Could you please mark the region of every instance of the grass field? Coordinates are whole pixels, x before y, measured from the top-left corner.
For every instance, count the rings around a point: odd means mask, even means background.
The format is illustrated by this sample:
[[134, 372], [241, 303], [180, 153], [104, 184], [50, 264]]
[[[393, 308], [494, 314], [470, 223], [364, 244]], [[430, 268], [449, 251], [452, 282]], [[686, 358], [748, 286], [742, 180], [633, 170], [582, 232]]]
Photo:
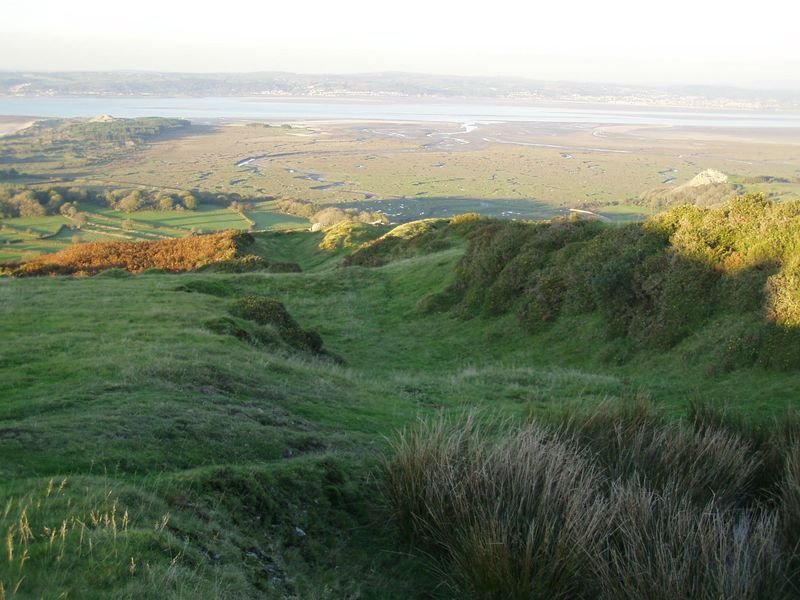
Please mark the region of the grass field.
[[[777, 199], [800, 198], [800, 152], [790, 133], [782, 131], [574, 124], [496, 123], [464, 126], [430, 123], [309, 122], [284, 126], [246, 123], [192, 126], [137, 142], [133, 147], [109, 144], [81, 149], [81, 140], [64, 139], [68, 124], [33, 129], [32, 138], [13, 136], [0, 139], [5, 165], [37, 178], [28, 182], [38, 185], [62, 185], [100, 189], [141, 187], [173, 193], [193, 189], [214, 193], [239, 194], [255, 207], [246, 213], [256, 229], [280, 229], [306, 225], [306, 220], [281, 213], [274, 199], [296, 201], [318, 208], [335, 205], [386, 213], [395, 222], [473, 212], [506, 218], [543, 219], [570, 214], [570, 209], [589, 210], [614, 221], [641, 220], [654, 210], [635, 199], [648, 190], [676, 188], [709, 167], [725, 172], [740, 191], [761, 191]], [[91, 220], [83, 238], [136, 239], [180, 235], [187, 231], [250, 227], [248, 221], [224, 209], [204, 205], [199, 211], [105, 215], [115, 222]], [[63, 247], [63, 243], [31, 241], [26, 247], [4, 248], [3, 260]], [[135, 226], [127, 231], [114, 230], [122, 219]], [[34, 227], [46, 231], [55, 219]], [[28, 227], [22, 222], [6, 221], [11, 227]], [[99, 211], [86, 205], [82, 208], [98, 215]]]
[[[461, 317], [420, 308], [453, 281], [466, 241], [455, 237], [448, 248], [375, 268], [339, 267], [347, 248], [323, 249], [324, 232], [259, 233], [255, 249], [272, 259], [296, 261], [306, 272], [286, 274], [108, 274], [90, 278], [0, 279], [0, 506], [8, 506], [0, 522], [0, 534], [11, 539], [12, 558], [6, 549], [0, 574], [7, 598], [70, 597], [103, 598], [112, 588], [118, 598], [377, 598], [464, 597], [397, 538], [381, 485], [382, 460], [399, 429], [440, 413], [458, 416], [475, 409], [518, 423], [554, 416], [569, 408], [644, 399], [675, 418], [702, 399], [758, 424], [796, 409], [797, 371], [770, 371], [754, 367], [714, 375], [692, 339], [668, 351], [648, 351], [617, 367], [602, 358], [607, 342], [596, 315], [565, 317], [539, 333], [527, 334], [513, 315]], [[257, 335], [264, 331], [231, 312], [236, 301], [256, 294], [281, 301], [301, 326], [319, 331], [330, 357], [278, 350], [235, 332], [243, 328]]]
[[152, 225], [159, 228], [206, 231], [213, 231], [225, 229], [248, 229], [249, 225], [239, 214], [227, 209], [203, 206], [193, 211], [138, 211], [130, 215], [131, 220]]
[[[71, 224], [68, 218], [57, 216], [22, 218], [0, 220], [0, 261], [9, 260], [15, 260], [44, 252], [53, 251], [63, 248], [65, 244], [69, 242], [68, 232], [61, 229]], [[48, 239], [41, 239], [44, 235]]]

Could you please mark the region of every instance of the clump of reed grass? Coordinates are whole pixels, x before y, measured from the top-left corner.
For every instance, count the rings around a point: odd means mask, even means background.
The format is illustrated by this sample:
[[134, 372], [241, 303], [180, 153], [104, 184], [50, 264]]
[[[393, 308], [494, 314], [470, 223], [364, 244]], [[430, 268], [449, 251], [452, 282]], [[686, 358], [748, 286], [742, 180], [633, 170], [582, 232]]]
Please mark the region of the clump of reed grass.
[[563, 430], [574, 436], [581, 445], [587, 448], [606, 471], [608, 481], [640, 478], [653, 490], [663, 490], [675, 485], [696, 504], [705, 504], [713, 499], [719, 507], [736, 505], [747, 501], [753, 491], [754, 483], [763, 464], [761, 454], [755, 451], [752, 443], [735, 432], [718, 427], [690, 428], [681, 422], [667, 419], [658, 413], [646, 399], [635, 398], [626, 402], [614, 404], [602, 403], [586, 411], [567, 413], [562, 422]]
[[780, 515], [784, 541], [788, 550], [797, 554], [800, 560], [800, 438], [788, 449], [786, 454], [784, 479], [780, 488]]
[[605, 550], [593, 559], [602, 598], [610, 600], [637, 599], [659, 600], [732, 598], [741, 599], [789, 598], [787, 564], [778, 542], [779, 523], [775, 515], [759, 510], [745, 511], [729, 510], [713, 500], [701, 507], [675, 482], [662, 491], [654, 491], [640, 479], [614, 482], [610, 497], [611, 510]]
[[[386, 493], [398, 525], [410, 543], [430, 556], [443, 577], [462, 597], [486, 599], [590, 598], [613, 599], [779, 599], [796, 597], [800, 522], [800, 443], [788, 447], [780, 482], [762, 477], [765, 466], [760, 446], [745, 436], [718, 426], [699, 427], [666, 418], [640, 399], [624, 404], [571, 413], [554, 424], [531, 423], [521, 427], [469, 417], [462, 421], [444, 417], [419, 423], [398, 436], [386, 466]], [[767, 480], [774, 500], [764, 503], [765, 492], [757, 486]]]
[[415, 543], [440, 560], [440, 567], [455, 588], [480, 598], [514, 599], [531, 598], [569, 598], [586, 593], [587, 557], [598, 550], [604, 525], [604, 500], [594, 493], [599, 484], [599, 472], [581, 452], [557, 436], [536, 425], [494, 437], [483, 431], [471, 417], [465, 426], [447, 420], [425, 423], [405, 432], [396, 443], [394, 458], [389, 464], [388, 496], [399, 522]]

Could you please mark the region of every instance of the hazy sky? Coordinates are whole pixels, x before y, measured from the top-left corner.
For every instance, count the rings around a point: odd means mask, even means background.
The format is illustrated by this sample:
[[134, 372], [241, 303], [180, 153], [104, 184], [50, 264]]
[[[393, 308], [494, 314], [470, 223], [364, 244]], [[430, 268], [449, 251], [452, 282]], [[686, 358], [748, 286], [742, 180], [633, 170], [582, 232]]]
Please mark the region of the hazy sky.
[[7, 2], [0, 11], [0, 70], [99, 70], [122, 69], [181, 71], [281, 71], [342, 73], [396, 70], [467, 75], [510, 75], [541, 79], [582, 80], [642, 83], [703, 83], [800, 89], [800, 2], [793, 0], [762, 0], [746, 3], [735, 0], [674, 0], [658, 3], [641, 0], [547, 0], [488, 0], [483, 2], [428, 0], [295, 0], [283, 2], [243, 0], [210, 3], [155, 0], [108, 2], [81, 0], [32, 0]]

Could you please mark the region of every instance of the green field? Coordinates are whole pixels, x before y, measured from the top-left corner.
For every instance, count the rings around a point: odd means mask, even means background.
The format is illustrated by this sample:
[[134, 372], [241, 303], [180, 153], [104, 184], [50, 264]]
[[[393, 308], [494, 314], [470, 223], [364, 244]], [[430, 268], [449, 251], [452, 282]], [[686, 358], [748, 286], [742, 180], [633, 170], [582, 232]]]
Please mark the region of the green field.
[[276, 206], [274, 201], [266, 201], [255, 204], [253, 210], [246, 211], [246, 216], [255, 222], [254, 229], [259, 231], [264, 230], [277, 230], [288, 229], [307, 228], [309, 224], [308, 219], [285, 214], [281, 213]]
[[206, 231], [212, 231], [228, 229], [248, 229], [248, 223], [241, 216], [227, 209], [215, 208], [204, 206], [194, 211], [172, 211], [168, 212], [158, 211], [137, 211], [128, 217], [135, 222], [140, 222], [160, 228]]

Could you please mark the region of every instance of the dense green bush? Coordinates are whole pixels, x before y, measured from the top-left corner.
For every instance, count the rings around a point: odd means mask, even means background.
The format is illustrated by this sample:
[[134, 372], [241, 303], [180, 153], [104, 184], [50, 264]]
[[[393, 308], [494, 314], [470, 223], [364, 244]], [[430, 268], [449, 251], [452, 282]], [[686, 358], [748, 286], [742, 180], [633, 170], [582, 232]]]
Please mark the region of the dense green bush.
[[235, 257], [231, 259], [205, 265], [196, 271], [201, 272], [232, 273], [244, 273], [260, 271], [272, 273], [291, 273], [302, 272], [297, 263], [285, 261], [268, 261], [257, 255], [245, 255]]

